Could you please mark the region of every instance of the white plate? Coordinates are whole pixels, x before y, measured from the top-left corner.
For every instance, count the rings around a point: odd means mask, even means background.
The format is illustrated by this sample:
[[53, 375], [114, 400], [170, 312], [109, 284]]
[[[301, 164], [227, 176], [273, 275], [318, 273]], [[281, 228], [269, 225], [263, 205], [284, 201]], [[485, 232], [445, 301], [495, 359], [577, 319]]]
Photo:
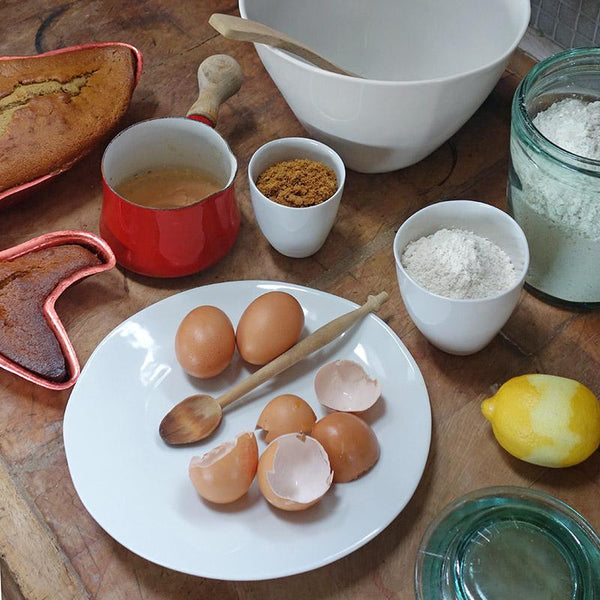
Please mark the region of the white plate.
[[[116, 540], [135, 553], [162, 566], [193, 575], [229, 580], [260, 580], [301, 573], [335, 561], [364, 545], [381, 531], [399, 514], [411, 497], [421, 477], [428, 455], [431, 427], [430, 405], [423, 378], [410, 354], [392, 330], [376, 316], [370, 315], [348, 333], [227, 409], [216, 435], [192, 447], [167, 447], [158, 435], [159, 422], [173, 405], [198, 390], [216, 396], [249, 372], [237, 355], [225, 373], [213, 380], [194, 380], [185, 375], [174, 357], [174, 336], [181, 319], [198, 304], [218, 305], [236, 325], [245, 307], [256, 297], [270, 290], [285, 290], [296, 297], [305, 311], [305, 334], [357, 306], [348, 300], [305, 287], [274, 282], [242, 281], [210, 285], [175, 295], [145, 309], [123, 322], [102, 341], [86, 364], [71, 395], [64, 417], [64, 440], [67, 460], [75, 488], [88, 512]], [[281, 393], [295, 393], [308, 400], [319, 417], [326, 414], [315, 399], [312, 380], [319, 365], [340, 358], [356, 360], [381, 383], [382, 397], [370, 412], [382, 455], [373, 469], [355, 482], [335, 485], [317, 506], [300, 513], [286, 513], [273, 508], [262, 498], [256, 480], [245, 498], [226, 506], [209, 505], [197, 496], [187, 474], [189, 459], [244, 431], [252, 430], [266, 401]], [[257, 435], [261, 452], [265, 445], [261, 435]]]

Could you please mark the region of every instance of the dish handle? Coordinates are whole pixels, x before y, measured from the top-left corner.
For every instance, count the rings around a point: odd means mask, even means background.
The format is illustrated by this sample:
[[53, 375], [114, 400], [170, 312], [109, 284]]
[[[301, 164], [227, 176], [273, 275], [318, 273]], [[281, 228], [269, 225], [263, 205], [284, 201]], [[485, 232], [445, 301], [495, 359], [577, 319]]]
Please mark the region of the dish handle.
[[232, 57], [222, 54], [217, 54], [206, 58], [200, 65], [198, 69], [198, 76], [199, 94], [197, 99], [189, 109], [186, 116], [191, 119], [204, 123], [212, 127], [216, 126], [218, 112], [220, 105], [239, 90], [243, 81], [243, 75], [239, 63]]

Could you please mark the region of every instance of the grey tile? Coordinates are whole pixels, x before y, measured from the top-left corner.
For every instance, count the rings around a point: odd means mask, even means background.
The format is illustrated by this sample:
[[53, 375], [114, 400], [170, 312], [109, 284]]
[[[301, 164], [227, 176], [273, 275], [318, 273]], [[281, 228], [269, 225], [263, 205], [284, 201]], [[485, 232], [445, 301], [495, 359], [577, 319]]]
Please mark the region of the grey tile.
[[556, 23], [555, 17], [545, 12], [544, 10], [540, 9], [537, 25], [538, 29], [545, 35], [553, 39]]
[[541, 10], [548, 14], [549, 16], [554, 17], [558, 14], [559, 0], [541, 0]]
[[577, 48], [578, 47], [591, 47], [595, 45], [593, 42], [586, 37], [576, 32], [573, 42], [572, 46]]
[[584, 14], [588, 16], [592, 19], [596, 19], [600, 12], [600, 0], [582, 0], [581, 11]]
[[574, 29], [576, 24], [577, 18], [577, 13], [574, 9], [569, 8], [562, 3], [559, 8], [558, 19], [559, 24]]
[[566, 6], [577, 12], [580, 8], [582, 0], [560, 0], [562, 6]]
[[537, 27], [537, 22], [540, 10], [539, 6], [536, 7], [532, 6], [531, 11], [530, 26], [535, 27]]
[[580, 14], [577, 22], [576, 31], [583, 36], [587, 38], [591, 41], [593, 41], [597, 25], [594, 21], [582, 14]]
[[574, 36], [574, 30], [559, 22], [557, 25], [554, 36], [554, 41], [564, 48], [571, 48]]
[[541, 3], [541, 0], [531, 0], [531, 4], [532, 8], [535, 7], [539, 7]]

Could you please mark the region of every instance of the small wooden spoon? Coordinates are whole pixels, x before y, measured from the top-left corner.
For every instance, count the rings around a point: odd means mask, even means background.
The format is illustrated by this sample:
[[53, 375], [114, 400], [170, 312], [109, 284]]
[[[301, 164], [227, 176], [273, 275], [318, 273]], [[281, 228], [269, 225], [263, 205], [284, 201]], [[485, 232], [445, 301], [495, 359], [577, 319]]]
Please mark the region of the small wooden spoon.
[[375, 296], [370, 295], [366, 303], [360, 307], [335, 319], [318, 329], [281, 355], [240, 382], [216, 399], [208, 395], [198, 394], [189, 397], [178, 404], [163, 418], [159, 428], [159, 434], [166, 443], [173, 445], [187, 444], [207, 438], [220, 424], [222, 417], [222, 409], [268, 380], [284, 371], [315, 351], [320, 349], [338, 337], [364, 316], [379, 309], [389, 298], [387, 292], [382, 292]]
[[209, 24], [227, 39], [242, 41], [261, 43], [276, 47], [296, 55], [325, 70], [344, 75], [355, 77], [359, 76], [332, 63], [303, 44], [285, 34], [260, 23], [247, 19], [215, 12], [209, 19]]

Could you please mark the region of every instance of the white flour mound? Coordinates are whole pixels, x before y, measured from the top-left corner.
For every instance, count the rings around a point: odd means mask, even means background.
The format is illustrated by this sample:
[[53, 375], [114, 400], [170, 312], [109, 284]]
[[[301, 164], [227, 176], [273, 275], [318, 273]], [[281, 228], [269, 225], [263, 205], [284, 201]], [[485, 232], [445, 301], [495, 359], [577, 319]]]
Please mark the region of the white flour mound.
[[568, 98], [552, 104], [549, 108], [537, 114], [533, 120], [535, 127], [551, 142], [565, 150], [581, 157], [600, 160], [600, 101], [587, 102], [574, 98]]
[[464, 299], [484, 298], [495, 295], [511, 287], [518, 280], [515, 268], [507, 254], [499, 246], [488, 240], [471, 232], [459, 229], [441, 229], [431, 235], [421, 238], [408, 244], [401, 258], [402, 264], [410, 276], [420, 285], [430, 291], [445, 297]]

